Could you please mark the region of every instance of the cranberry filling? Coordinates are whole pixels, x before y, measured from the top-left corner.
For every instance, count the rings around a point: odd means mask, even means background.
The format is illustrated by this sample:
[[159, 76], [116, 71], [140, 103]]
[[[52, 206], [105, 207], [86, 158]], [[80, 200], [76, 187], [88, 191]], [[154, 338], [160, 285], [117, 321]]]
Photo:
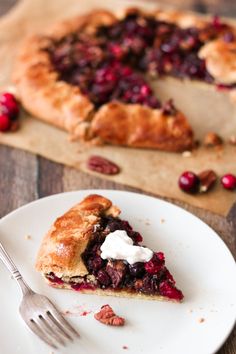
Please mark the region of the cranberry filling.
[[78, 85], [83, 93], [88, 96], [97, 108], [103, 104], [112, 100], [117, 100], [127, 103], [137, 103], [149, 106], [153, 108], [160, 108], [161, 104], [154, 95], [150, 86], [142, 76], [141, 72], [157, 75], [169, 75], [182, 78], [198, 79], [214, 84], [214, 78], [208, 73], [204, 60], [198, 58], [198, 51], [206, 42], [220, 36], [228, 43], [235, 39], [231, 27], [221, 22], [218, 17], [214, 17], [212, 22], [207, 23], [204, 27], [200, 29], [193, 27], [182, 29], [175, 24], [162, 21], [150, 16], [145, 16], [134, 12], [127, 15], [123, 20], [119, 20], [108, 26], [100, 26], [93, 37], [84, 33], [76, 33], [70, 34], [58, 41], [52, 41], [51, 47], [47, 49], [55, 70], [59, 73], [59, 79], [74, 85]]
[[[79, 291], [86, 289], [95, 290], [96, 288], [107, 289], [118, 291], [125, 289], [132, 293], [138, 292], [151, 295], [159, 295], [179, 301], [183, 299], [183, 293], [175, 287], [175, 282], [172, 276], [165, 266], [165, 258], [163, 252], [154, 253], [152, 259], [146, 263], [138, 262], [131, 265], [122, 260], [103, 260], [101, 257], [101, 252], [100, 248], [107, 234], [116, 230], [125, 230], [129, 237], [133, 238], [134, 244], [138, 245], [142, 240], [142, 236], [137, 232], [135, 232], [127, 221], [109, 216], [101, 218], [100, 224], [94, 231], [93, 237], [82, 256], [84, 262], [90, 274], [88, 277], [80, 278], [78, 283], [74, 278], [64, 282], [70, 285], [72, 289]], [[52, 283], [63, 284], [63, 280], [57, 277], [54, 273], [45, 275]]]
[[85, 283], [75, 284], [71, 283], [71, 288], [75, 290], [75, 291], [88, 290], [95, 290], [95, 286], [91, 285], [92, 284]]
[[48, 276], [46, 276], [49, 281], [53, 283], [59, 284], [63, 284], [64, 282], [61, 278], [57, 277], [53, 272], [50, 273], [46, 275]]
[[180, 300], [183, 298], [183, 294], [175, 286], [174, 279], [165, 266], [165, 261], [164, 254], [161, 252], [155, 253], [150, 261], [145, 263], [139, 262], [132, 265], [128, 264], [126, 261], [118, 260], [103, 260], [101, 257], [101, 252], [100, 248], [107, 234], [116, 230], [125, 230], [129, 236], [133, 239], [135, 245], [140, 243], [142, 239], [140, 234], [134, 231], [128, 222], [115, 217], [103, 217], [101, 223], [100, 228], [94, 232], [94, 236], [83, 255], [83, 259], [89, 272], [94, 275], [97, 282], [97, 287], [104, 289], [108, 288], [114, 291], [119, 291], [123, 288], [127, 289], [131, 292], [138, 292], [153, 295], [161, 295], [171, 299]]

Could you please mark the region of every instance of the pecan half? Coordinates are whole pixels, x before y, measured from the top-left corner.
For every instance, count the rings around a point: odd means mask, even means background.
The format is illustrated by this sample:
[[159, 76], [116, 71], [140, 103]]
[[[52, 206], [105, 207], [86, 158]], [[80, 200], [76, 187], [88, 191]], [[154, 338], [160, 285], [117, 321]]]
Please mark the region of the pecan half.
[[111, 307], [107, 304], [103, 306], [102, 306], [100, 311], [97, 313], [95, 313], [94, 318], [100, 322], [106, 325], [117, 326], [123, 326], [125, 323], [125, 319], [116, 315]]
[[200, 192], [204, 192], [202, 193], [209, 191], [214, 185], [217, 179], [217, 177], [216, 173], [212, 170], [205, 170], [198, 174], [198, 176], [200, 180]]
[[87, 161], [87, 168], [93, 171], [108, 175], [114, 175], [119, 173], [120, 171], [120, 169], [118, 165], [117, 165], [113, 162], [105, 158], [100, 156], [94, 155], [95, 156], [91, 156]]
[[204, 145], [207, 147], [213, 147], [217, 146], [222, 145], [223, 141], [221, 137], [215, 133], [214, 132], [211, 132], [207, 133], [204, 139]]

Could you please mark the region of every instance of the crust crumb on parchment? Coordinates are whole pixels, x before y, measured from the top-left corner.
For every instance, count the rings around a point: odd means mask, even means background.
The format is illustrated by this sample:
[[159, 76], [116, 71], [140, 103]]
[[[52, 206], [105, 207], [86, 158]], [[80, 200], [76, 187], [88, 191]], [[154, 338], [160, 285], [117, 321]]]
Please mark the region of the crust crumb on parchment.
[[25, 237], [25, 240], [31, 240], [32, 238], [32, 236], [30, 235], [25, 235], [24, 239]]
[[205, 318], [202, 318], [198, 319], [198, 322], [201, 323], [205, 322]]

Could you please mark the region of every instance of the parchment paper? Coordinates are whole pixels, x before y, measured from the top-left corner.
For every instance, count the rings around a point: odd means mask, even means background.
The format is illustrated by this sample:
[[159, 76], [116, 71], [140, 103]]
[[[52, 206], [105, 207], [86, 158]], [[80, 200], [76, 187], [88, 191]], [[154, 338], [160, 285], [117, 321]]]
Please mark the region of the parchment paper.
[[[105, 178], [144, 190], [160, 196], [182, 200], [195, 206], [210, 210], [219, 214], [226, 215], [236, 198], [236, 194], [222, 189], [219, 182], [211, 192], [195, 196], [188, 195], [180, 191], [177, 184], [178, 176], [185, 170], [191, 170], [199, 172], [205, 169], [212, 169], [221, 175], [227, 172], [236, 173], [236, 147], [227, 145], [221, 150], [201, 148], [194, 152], [191, 157], [183, 157], [182, 154], [169, 153], [151, 150], [133, 149], [107, 146], [99, 147], [90, 147], [83, 145], [78, 142], [74, 143], [69, 142], [67, 133], [32, 118], [24, 112], [21, 119], [21, 129], [14, 133], [0, 134], [0, 143], [19, 148], [35, 153], [57, 162], [91, 173], [86, 167], [86, 161], [89, 155], [97, 154], [109, 158], [120, 166], [122, 170], [120, 174], [113, 177], [101, 175]], [[95, 0], [80, 1], [76, 0], [23, 0], [6, 16], [0, 20], [0, 86], [5, 89], [10, 83], [10, 76], [12, 65], [17, 48], [24, 36], [30, 33], [39, 31], [46, 26], [63, 18], [85, 12], [92, 8], [104, 7], [112, 9], [143, 3], [139, 1], [132, 1], [110, 0], [106, 2]], [[145, 3], [145, 7], [153, 7], [152, 3]]]

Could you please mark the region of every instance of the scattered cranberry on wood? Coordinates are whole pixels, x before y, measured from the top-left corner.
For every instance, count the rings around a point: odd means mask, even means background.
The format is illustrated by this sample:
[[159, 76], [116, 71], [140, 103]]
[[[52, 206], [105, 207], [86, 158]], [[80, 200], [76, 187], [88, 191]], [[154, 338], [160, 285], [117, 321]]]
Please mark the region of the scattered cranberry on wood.
[[[206, 170], [199, 173], [200, 174], [196, 174], [193, 172], [189, 171], [185, 171], [179, 178], [179, 179], [178, 183], [181, 190], [187, 193], [193, 194], [198, 193], [206, 192], [210, 190], [215, 184], [217, 180], [217, 174], [212, 170]], [[236, 188], [236, 175], [235, 175], [228, 173], [221, 177], [221, 183], [224, 188], [228, 190], [235, 190]]]
[[190, 171], [185, 171], [180, 177], [178, 182], [181, 190], [187, 193], [194, 194], [198, 192], [199, 190], [200, 184], [200, 180], [198, 176], [194, 173]]
[[1, 94], [0, 95], [0, 132], [5, 132], [11, 130], [15, 130], [16, 125], [15, 123], [19, 116], [19, 105], [14, 95], [10, 93], [6, 92]]
[[228, 190], [232, 190], [236, 189], [236, 176], [232, 174], [225, 174], [221, 179], [221, 183], [224, 188]]

